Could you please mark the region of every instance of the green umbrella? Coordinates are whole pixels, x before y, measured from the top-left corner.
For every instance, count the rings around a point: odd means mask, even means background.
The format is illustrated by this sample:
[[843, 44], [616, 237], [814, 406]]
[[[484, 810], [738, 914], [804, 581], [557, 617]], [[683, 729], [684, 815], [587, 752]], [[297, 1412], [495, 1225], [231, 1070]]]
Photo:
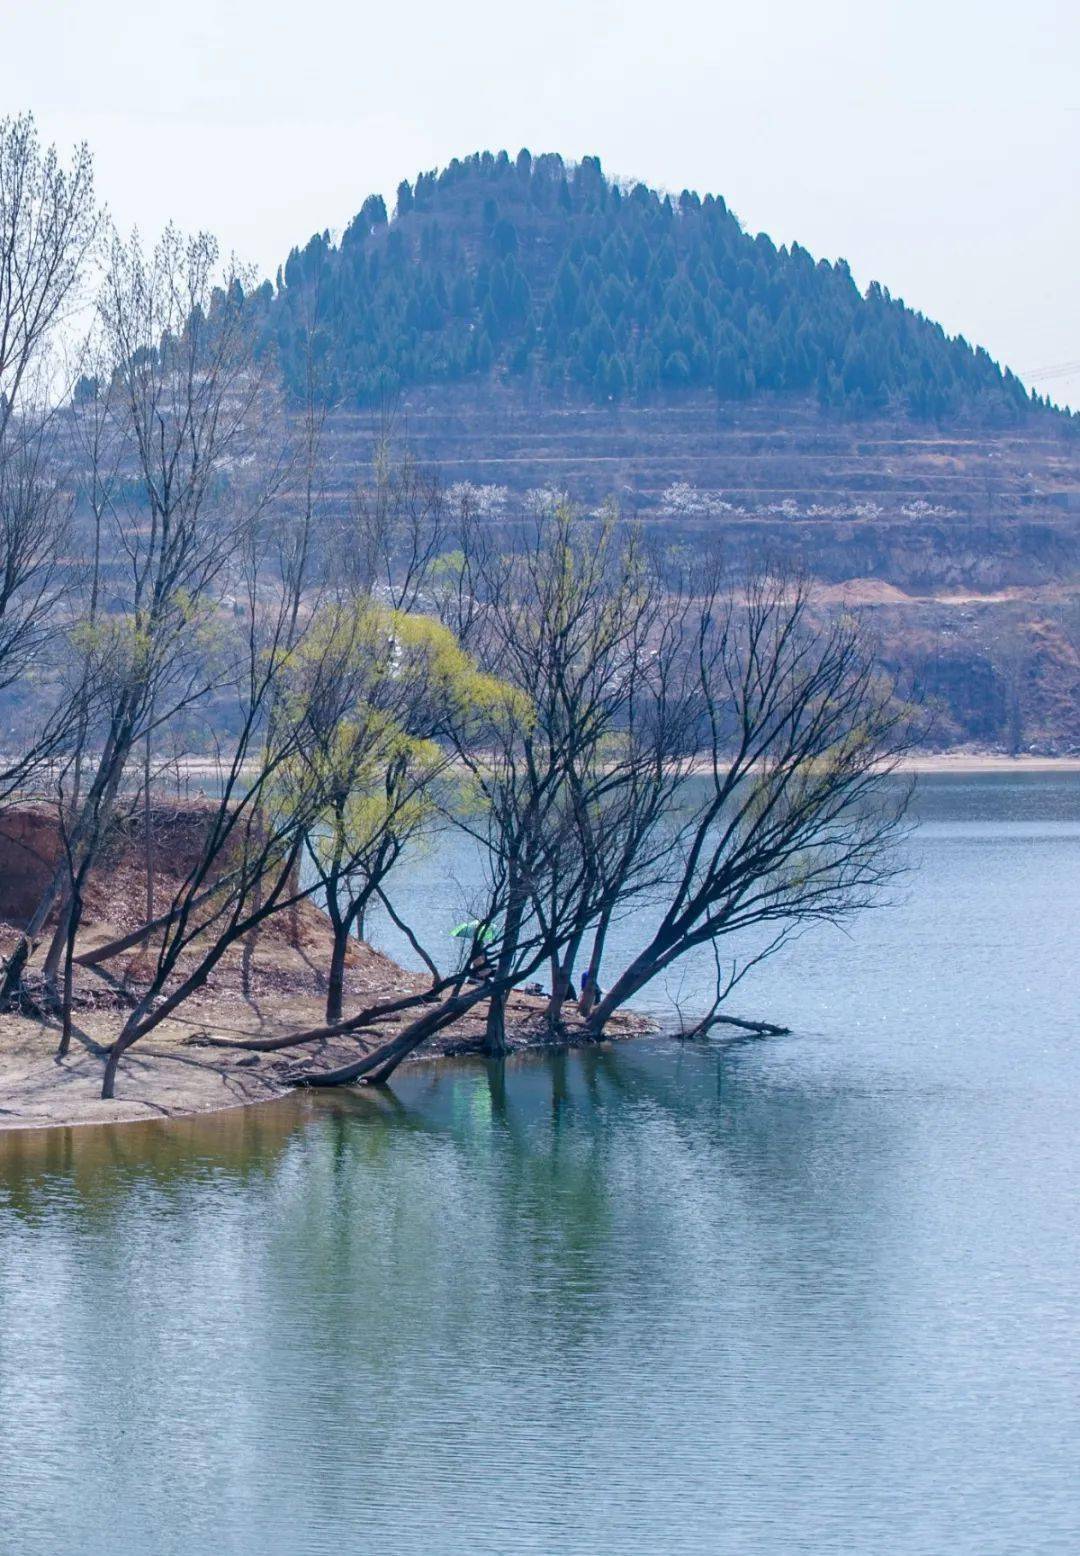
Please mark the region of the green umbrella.
[[467, 921], [454, 928], [451, 932], [451, 937], [462, 937], [467, 936], [475, 938], [483, 944], [490, 944], [497, 938], [495, 930], [490, 926], [485, 926], [479, 921]]

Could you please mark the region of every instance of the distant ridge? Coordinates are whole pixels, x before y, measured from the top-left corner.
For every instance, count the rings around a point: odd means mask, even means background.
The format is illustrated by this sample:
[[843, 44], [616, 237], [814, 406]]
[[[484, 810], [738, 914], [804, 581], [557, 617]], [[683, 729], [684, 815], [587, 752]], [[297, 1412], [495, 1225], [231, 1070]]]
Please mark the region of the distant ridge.
[[734, 402], [767, 395], [816, 396], [822, 406], [845, 416], [890, 413], [931, 420], [961, 418], [982, 425], [1005, 424], [1052, 408], [988, 355], [902, 304], [875, 282], [861, 296], [844, 261], [816, 261], [798, 243], [777, 249], [766, 234], [748, 235], [721, 197], [684, 192], [677, 198], [610, 180], [594, 156], [571, 165], [554, 153], [535, 157], [523, 150], [517, 155], [478, 153], [400, 185], [392, 221], [381, 196], [368, 197], [336, 246], [328, 233], [313, 236], [257, 293], [265, 345], [275, 348], [290, 392], [358, 406], [410, 387], [469, 379], [512, 379], [605, 402], [651, 402], [702, 388]]

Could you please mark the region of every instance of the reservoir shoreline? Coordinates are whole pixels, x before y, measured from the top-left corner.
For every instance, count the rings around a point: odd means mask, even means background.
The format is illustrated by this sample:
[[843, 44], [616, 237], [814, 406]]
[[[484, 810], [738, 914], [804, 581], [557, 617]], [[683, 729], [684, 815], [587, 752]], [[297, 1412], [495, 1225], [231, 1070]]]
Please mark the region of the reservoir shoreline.
[[[256, 1001], [250, 1014], [240, 1015], [230, 993], [205, 995], [188, 1019], [163, 1022], [153, 1035], [128, 1051], [120, 1067], [115, 1099], [103, 1102], [100, 1091], [109, 1031], [104, 1013], [80, 1011], [78, 1033], [66, 1058], [56, 1057], [58, 1028], [50, 1021], [7, 1013], [0, 1015], [0, 1132], [143, 1122], [222, 1112], [283, 1099], [301, 1089], [289, 1078], [299, 1065], [323, 1072], [354, 1061], [363, 1051], [360, 1039], [346, 1035], [259, 1054], [238, 1045], [245, 1039], [283, 1035], [319, 1021], [319, 1004], [287, 987], [279, 975], [276, 995]], [[602, 1040], [587, 1038], [582, 1025], [572, 1018], [561, 1037], [553, 1037], [546, 1027], [544, 996], [516, 991], [508, 1004], [506, 1036], [510, 1055], [567, 1051], [585, 1046], [597, 1047], [659, 1031], [659, 1022], [631, 1011], [615, 1013]], [[442, 1031], [403, 1062], [410, 1067], [483, 1054], [485, 1003], [475, 1012]], [[364, 946], [360, 949], [395, 973], [399, 984], [412, 976]], [[235, 1038], [238, 1047], [213, 1046], [205, 1039]], [[380, 1030], [379, 1042], [393, 1034], [394, 1026]]]

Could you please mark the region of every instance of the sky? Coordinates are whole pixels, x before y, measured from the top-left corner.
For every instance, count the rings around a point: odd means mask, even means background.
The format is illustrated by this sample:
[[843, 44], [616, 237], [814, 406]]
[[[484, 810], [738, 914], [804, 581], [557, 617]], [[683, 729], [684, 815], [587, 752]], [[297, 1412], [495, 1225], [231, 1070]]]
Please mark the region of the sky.
[[1080, 227], [1080, 5], [1064, 0], [743, 0], [737, 7], [724, 0], [543, 0], [536, 6], [469, 0], [370, 5], [361, 0], [0, 0], [1, 113], [33, 110], [44, 138], [66, 145], [85, 138], [96, 154], [99, 189], [118, 223], [153, 237], [167, 221], [215, 231], [224, 246], [271, 275], [290, 249], [318, 229], [339, 233], [370, 192], [392, 196], [400, 180], [480, 149], [599, 155], [607, 172], [670, 189], [721, 193], [750, 231], [766, 230], [777, 243], [797, 240], [818, 257], [846, 258], [861, 286], [874, 280], [1017, 370], [1026, 382], [1080, 409], [1080, 310], [1076, 295]]

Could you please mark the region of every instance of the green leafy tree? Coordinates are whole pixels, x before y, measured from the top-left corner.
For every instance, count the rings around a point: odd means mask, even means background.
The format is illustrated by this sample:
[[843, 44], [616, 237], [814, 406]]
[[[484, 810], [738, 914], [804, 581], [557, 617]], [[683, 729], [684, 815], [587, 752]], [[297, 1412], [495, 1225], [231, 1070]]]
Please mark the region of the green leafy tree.
[[300, 644], [289, 667], [288, 718], [300, 731], [297, 753], [281, 776], [284, 786], [295, 786], [299, 800], [315, 786], [323, 802], [309, 813], [304, 830], [304, 852], [320, 883], [320, 898], [333, 926], [326, 1017], [331, 1023], [341, 1017], [347, 955], [351, 936], [363, 934], [365, 914], [375, 901], [389, 906], [386, 880], [406, 849], [435, 826], [440, 814], [438, 784], [447, 774], [449, 754], [433, 737], [486, 693], [488, 685], [447, 628], [430, 618], [384, 607], [369, 597], [324, 609]]

